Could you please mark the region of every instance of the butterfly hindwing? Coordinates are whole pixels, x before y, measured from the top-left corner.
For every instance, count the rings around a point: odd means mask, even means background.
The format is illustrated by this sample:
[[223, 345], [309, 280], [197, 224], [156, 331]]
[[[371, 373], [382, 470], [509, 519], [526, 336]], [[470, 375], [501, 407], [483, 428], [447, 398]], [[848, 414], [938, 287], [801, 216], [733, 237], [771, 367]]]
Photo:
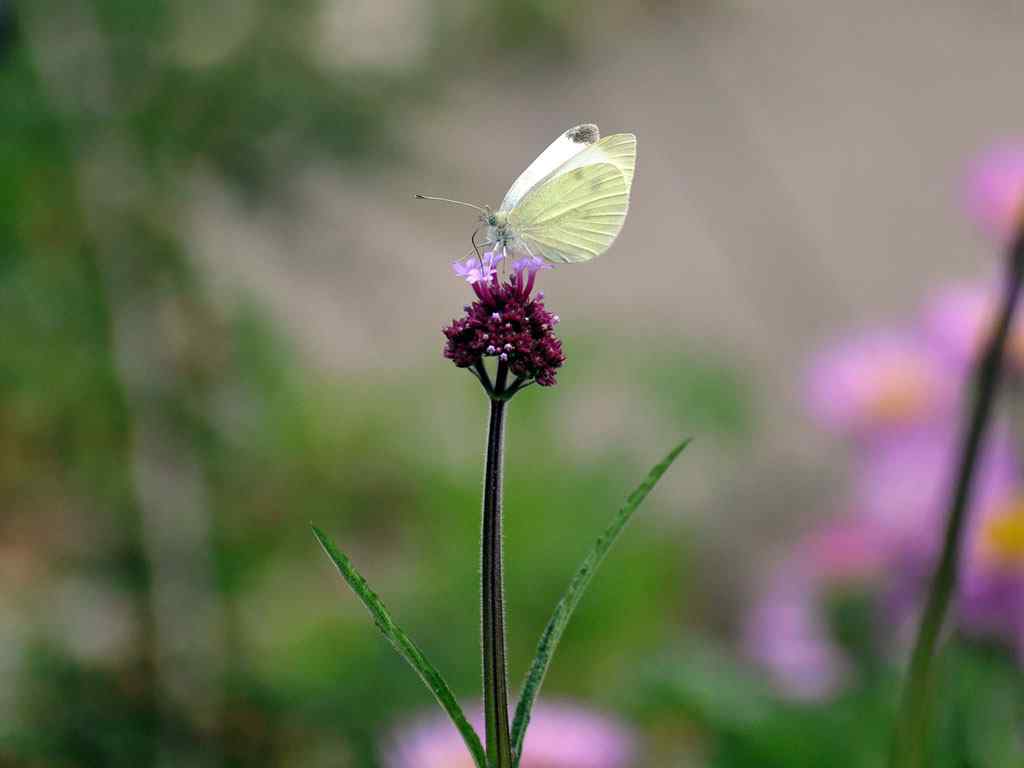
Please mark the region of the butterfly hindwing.
[[509, 226], [517, 241], [521, 242], [527, 252], [553, 262], [580, 262], [592, 259], [606, 251], [621, 231], [628, 208], [633, 165], [629, 163], [629, 176], [625, 173], [620, 164], [599, 161], [596, 155], [591, 162], [573, 166], [574, 160], [569, 161], [548, 178], [530, 190], [509, 214]]

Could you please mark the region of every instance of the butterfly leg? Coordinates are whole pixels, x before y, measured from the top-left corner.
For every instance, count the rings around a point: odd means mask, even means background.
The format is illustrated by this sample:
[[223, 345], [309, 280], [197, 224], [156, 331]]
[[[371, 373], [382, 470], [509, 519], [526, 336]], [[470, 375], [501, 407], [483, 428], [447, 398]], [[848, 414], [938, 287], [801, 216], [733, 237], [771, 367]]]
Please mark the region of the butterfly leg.
[[482, 256], [481, 253], [480, 248], [488, 244], [486, 243], [477, 244], [476, 237], [482, 227], [478, 227], [471, 235], [471, 242], [482, 270], [483, 268]]

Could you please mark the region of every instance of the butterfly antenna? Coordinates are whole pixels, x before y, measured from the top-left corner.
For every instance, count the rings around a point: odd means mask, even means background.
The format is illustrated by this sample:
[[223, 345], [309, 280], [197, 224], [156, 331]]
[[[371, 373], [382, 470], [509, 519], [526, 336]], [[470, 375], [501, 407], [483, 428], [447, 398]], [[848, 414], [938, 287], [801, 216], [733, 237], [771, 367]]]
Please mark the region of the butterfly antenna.
[[487, 211], [484, 207], [470, 203], [442, 197], [417, 194], [413, 195], [416, 199], [431, 200], [449, 203], [472, 208], [486, 215]]

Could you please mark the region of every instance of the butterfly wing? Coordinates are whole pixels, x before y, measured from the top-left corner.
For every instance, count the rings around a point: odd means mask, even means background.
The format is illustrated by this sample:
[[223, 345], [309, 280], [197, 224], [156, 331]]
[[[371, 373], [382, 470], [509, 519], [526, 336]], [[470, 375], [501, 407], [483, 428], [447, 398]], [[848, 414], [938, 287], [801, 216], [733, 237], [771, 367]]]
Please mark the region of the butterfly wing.
[[515, 207], [533, 187], [572, 158], [595, 144], [599, 137], [599, 128], [593, 124], [582, 124], [565, 131], [540, 154], [517, 179], [507, 193], [498, 210], [508, 211]]
[[584, 166], [600, 162], [605, 162], [613, 164], [622, 172], [626, 179], [627, 186], [631, 185], [635, 169], [637, 149], [636, 135], [628, 133], [621, 133], [607, 136], [569, 159], [554, 171], [554, 175], [565, 173]]
[[579, 262], [591, 260], [607, 250], [621, 231], [628, 209], [632, 178], [635, 170], [636, 140], [631, 134], [619, 134], [605, 139], [566, 162], [547, 178], [531, 189], [509, 213], [509, 227], [515, 238], [515, 243], [528, 253], [553, 262]]

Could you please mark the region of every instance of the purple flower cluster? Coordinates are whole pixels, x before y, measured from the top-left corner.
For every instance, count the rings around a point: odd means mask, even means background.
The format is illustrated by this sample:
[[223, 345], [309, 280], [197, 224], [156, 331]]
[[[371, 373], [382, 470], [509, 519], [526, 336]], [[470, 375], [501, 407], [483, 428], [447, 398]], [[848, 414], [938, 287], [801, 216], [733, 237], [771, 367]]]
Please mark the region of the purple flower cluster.
[[561, 341], [553, 332], [560, 319], [545, 308], [542, 292], [532, 293], [537, 272], [549, 266], [537, 259], [524, 259], [511, 264], [509, 277], [502, 282], [495, 267], [502, 257], [488, 252], [480, 259], [473, 257], [463, 263], [457, 262], [453, 266], [454, 272], [471, 284], [477, 300], [465, 307], [465, 315], [442, 330], [447, 340], [443, 354], [460, 368], [478, 367], [486, 357], [493, 357], [522, 383], [533, 381], [542, 386], [553, 386], [556, 382], [556, 372], [565, 361]]
[[[764, 666], [782, 691], [795, 697], [815, 698], [832, 694], [855, 674], [855, 657], [841, 642], [829, 612], [837, 595], [865, 597], [874, 618], [874, 647], [896, 653], [906, 651], [938, 557], [959, 445], [959, 428], [968, 375], [991, 334], [999, 298], [997, 285], [990, 281], [949, 287], [935, 294], [903, 327], [865, 333], [842, 341], [823, 351], [809, 369], [806, 392], [807, 408], [816, 425], [848, 444], [852, 481], [830, 521], [807, 537], [775, 570], [748, 618], [746, 640], [749, 655]], [[953, 618], [960, 633], [1002, 644], [1024, 661], [1024, 479], [1007, 412], [996, 417], [978, 472], [965, 537]], [[970, 210], [985, 231], [1001, 238], [1017, 223], [1024, 201], [1024, 147], [1012, 152], [1004, 148], [975, 166], [969, 185]], [[1011, 329], [1007, 364], [1009, 377], [1024, 384], [1024, 322]]]

